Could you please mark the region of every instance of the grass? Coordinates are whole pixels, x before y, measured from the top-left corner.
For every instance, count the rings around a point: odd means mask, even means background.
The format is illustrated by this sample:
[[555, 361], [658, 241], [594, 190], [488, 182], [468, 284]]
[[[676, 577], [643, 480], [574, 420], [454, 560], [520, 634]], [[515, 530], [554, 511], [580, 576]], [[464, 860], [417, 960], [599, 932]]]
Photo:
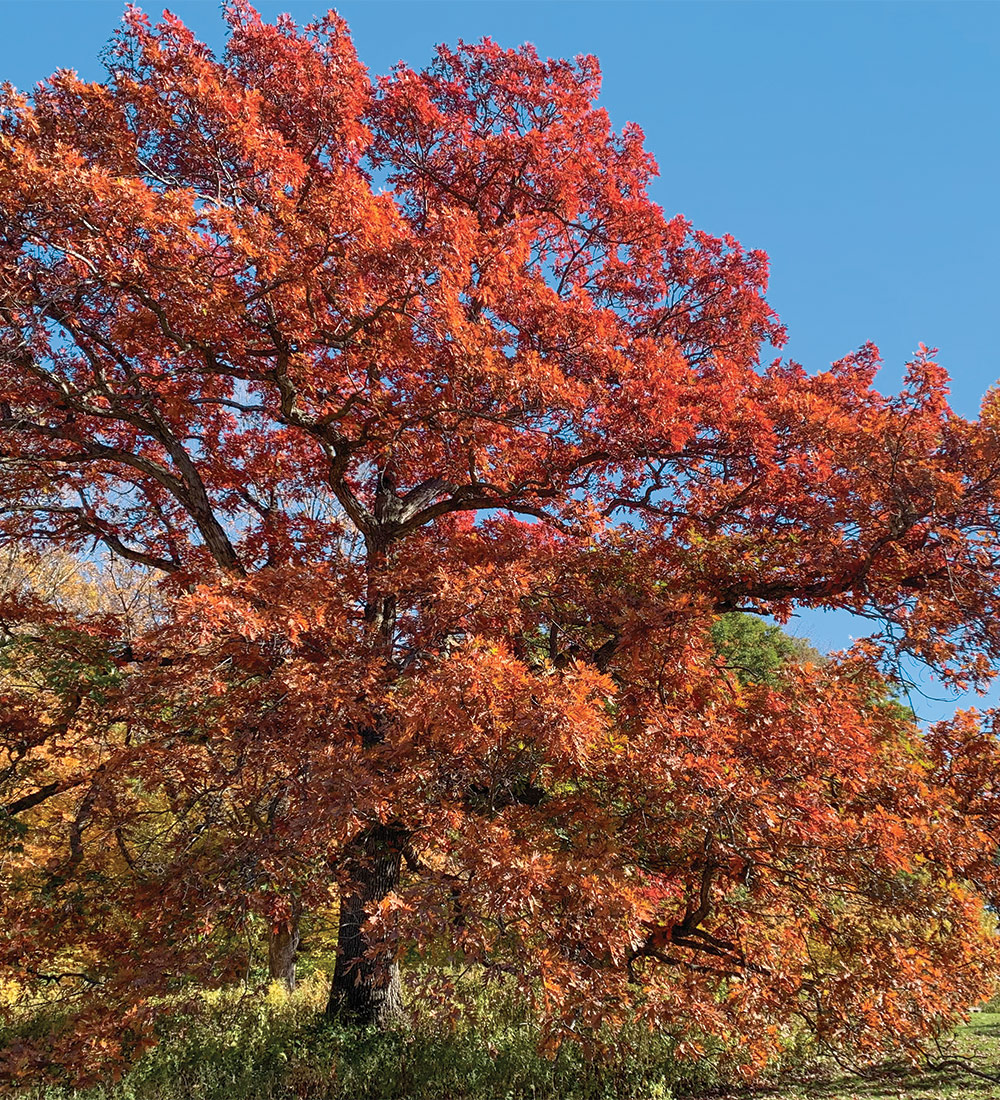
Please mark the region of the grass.
[[[18, 1100], [675, 1100], [677, 1081], [693, 1082], [700, 1067], [675, 1060], [673, 1041], [644, 1033], [634, 1037], [627, 1050], [610, 1050], [602, 1059], [587, 1059], [579, 1048], [568, 1045], [551, 1058], [539, 1054], [537, 1029], [524, 1018], [523, 1006], [500, 989], [488, 990], [457, 1025], [425, 1008], [405, 1030], [384, 1033], [359, 1031], [335, 1026], [321, 1017], [329, 983], [317, 974], [290, 997], [275, 986], [265, 995], [243, 996], [230, 993], [207, 993], [189, 1009], [166, 1005], [159, 1027], [161, 1042], [138, 1061], [120, 1081], [78, 1090], [62, 1085], [25, 1083]], [[45, 1026], [44, 1017], [25, 1022], [36, 1029]]]
[[[664, 1037], [630, 1035], [623, 1046], [596, 1060], [584, 1058], [578, 1049], [566, 1048], [554, 1060], [538, 1055], [536, 1030], [525, 1021], [522, 1006], [499, 989], [487, 990], [460, 1024], [426, 1011], [406, 1031], [386, 1034], [345, 1031], [324, 1023], [321, 1012], [328, 988], [324, 976], [316, 973], [290, 998], [276, 987], [261, 995], [204, 994], [199, 1008], [163, 1012], [160, 1045], [144, 1056], [120, 1082], [79, 1091], [59, 1085], [28, 1087], [18, 1094], [25, 1100], [1000, 1100], [1000, 1085], [959, 1071], [916, 1072], [887, 1067], [872, 1076], [852, 1075], [830, 1060], [803, 1060], [755, 1087], [726, 1088], [725, 1052], [697, 1063], [676, 1060], [672, 1043]], [[991, 1005], [958, 1030], [947, 1053], [1000, 1077], [1000, 1012]]]
[[[864, 1076], [851, 1074], [831, 1062], [816, 1062], [794, 1075], [765, 1087], [715, 1094], [715, 1100], [1000, 1100], [1000, 1081], [993, 1083], [957, 1070], [914, 1072], [888, 1066], [876, 1073]], [[957, 1029], [947, 1055], [963, 1059], [983, 1072], [1000, 1077], [1000, 1012], [975, 1013], [968, 1024]]]

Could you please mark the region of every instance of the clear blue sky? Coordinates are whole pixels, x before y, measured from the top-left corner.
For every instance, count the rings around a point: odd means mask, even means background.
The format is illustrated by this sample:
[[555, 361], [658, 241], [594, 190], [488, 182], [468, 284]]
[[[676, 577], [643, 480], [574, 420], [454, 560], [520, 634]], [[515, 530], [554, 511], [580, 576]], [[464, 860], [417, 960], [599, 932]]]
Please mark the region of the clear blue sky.
[[[920, 341], [941, 348], [941, 360], [952, 374], [954, 405], [962, 414], [975, 415], [982, 393], [1000, 377], [994, 332], [1000, 308], [1000, 4], [988, 2], [753, 2], [445, 2], [352, 0], [337, 7], [351, 26], [361, 60], [376, 74], [402, 59], [418, 67], [428, 60], [435, 43], [490, 36], [506, 46], [530, 40], [546, 56], [597, 54], [604, 72], [603, 102], [616, 124], [639, 122], [662, 170], [653, 195], [670, 212], [681, 212], [712, 233], [731, 232], [747, 246], [766, 249], [772, 260], [771, 301], [790, 330], [789, 354], [816, 371], [868, 339], [880, 345], [886, 365], [880, 383], [894, 388], [905, 360]], [[25, 90], [60, 66], [99, 78], [98, 54], [118, 21], [123, 5], [116, 0], [0, 0], [0, 76]], [[214, 47], [224, 40], [218, 3], [181, 0], [171, 8]], [[847, 616], [809, 617], [798, 626], [823, 648], [840, 647], [855, 630]], [[259, 4], [265, 17], [289, 10], [301, 22], [326, 6], [323, 0]], [[955, 705], [915, 696], [914, 705], [925, 718], [941, 717]]]

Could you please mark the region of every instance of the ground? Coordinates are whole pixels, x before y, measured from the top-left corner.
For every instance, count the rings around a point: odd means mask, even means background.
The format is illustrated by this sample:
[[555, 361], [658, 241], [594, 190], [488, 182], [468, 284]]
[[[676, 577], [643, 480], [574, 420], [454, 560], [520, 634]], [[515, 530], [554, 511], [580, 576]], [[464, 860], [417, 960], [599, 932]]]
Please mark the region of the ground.
[[956, 1033], [953, 1053], [986, 1073], [997, 1075], [998, 1081], [994, 1083], [954, 1070], [943, 1072], [904, 1073], [888, 1071], [871, 1078], [856, 1076], [832, 1064], [818, 1067], [775, 1086], [730, 1095], [724, 1100], [1000, 1100], [1000, 1012], [979, 1012]]

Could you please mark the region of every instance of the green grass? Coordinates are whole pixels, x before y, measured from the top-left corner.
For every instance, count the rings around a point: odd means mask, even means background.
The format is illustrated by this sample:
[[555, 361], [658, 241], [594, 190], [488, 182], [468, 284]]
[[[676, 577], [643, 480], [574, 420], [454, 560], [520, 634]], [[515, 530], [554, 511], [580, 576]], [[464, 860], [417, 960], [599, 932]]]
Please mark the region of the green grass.
[[677, 1082], [694, 1083], [700, 1067], [675, 1061], [673, 1041], [643, 1033], [631, 1037], [627, 1049], [610, 1047], [604, 1057], [586, 1058], [579, 1047], [567, 1045], [551, 1058], [539, 1053], [537, 1027], [525, 1020], [523, 1006], [499, 989], [485, 990], [468, 1015], [457, 1021], [427, 1005], [404, 1030], [383, 1033], [336, 1027], [322, 1017], [328, 983], [318, 974], [290, 997], [274, 986], [267, 995], [205, 994], [192, 1009], [167, 1004], [159, 1025], [160, 1041], [117, 1083], [80, 1090], [56, 1084], [27, 1087], [19, 1093], [20, 1100], [675, 1100]]
[[[160, 1021], [161, 1042], [116, 1083], [80, 1091], [57, 1085], [28, 1087], [20, 1093], [23, 1100], [1000, 1100], [1000, 1085], [955, 1070], [944, 1073], [903, 1071], [889, 1066], [870, 1076], [853, 1075], [829, 1059], [802, 1060], [754, 1087], [726, 1087], [725, 1051], [697, 1063], [676, 1060], [671, 1040], [644, 1032], [624, 1034], [600, 1057], [585, 1058], [579, 1048], [567, 1046], [553, 1059], [539, 1054], [537, 1029], [525, 1020], [523, 1006], [499, 987], [483, 988], [467, 1015], [457, 1020], [426, 1005], [409, 1028], [393, 1033], [361, 1033], [332, 1026], [321, 1015], [327, 992], [326, 977], [316, 973], [290, 998], [276, 987], [253, 994], [205, 993], [193, 1007], [166, 1006]], [[947, 1053], [1000, 1076], [1000, 1011], [983, 1011], [958, 1030]]]

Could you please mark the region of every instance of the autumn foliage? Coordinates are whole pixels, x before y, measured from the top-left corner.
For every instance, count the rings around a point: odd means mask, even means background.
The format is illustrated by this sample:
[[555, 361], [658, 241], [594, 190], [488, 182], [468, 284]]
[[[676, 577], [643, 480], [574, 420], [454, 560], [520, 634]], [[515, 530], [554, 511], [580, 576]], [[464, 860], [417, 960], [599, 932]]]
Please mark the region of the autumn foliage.
[[[398, 960], [423, 958], [445, 987], [459, 967], [510, 977], [555, 1044], [634, 1017], [687, 1043], [725, 1036], [753, 1069], [801, 1027], [854, 1052], [915, 1051], [990, 988], [1000, 966], [994, 927], [997, 740], [966, 715], [925, 735], [891, 696], [895, 658], [908, 653], [957, 683], [985, 683], [1000, 652], [997, 545], [1000, 456], [993, 415], [966, 421], [948, 409], [944, 371], [922, 350], [895, 397], [872, 388], [879, 355], [869, 344], [817, 375], [771, 356], [784, 333], [765, 299], [767, 258], [666, 215], [647, 195], [656, 167], [635, 124], [616, 134], [599, 107], [596, 60], [550, 61], [488, 42], [440, 49], [429, 68], [370, 79], [335, 14], [303, 29], [232, 4], [228, 50], [217, 59], [173, 16], [156, 26], [130, 7], [99, 84], [60, 71], [28, 97], [6, 87], [0, 113], [0, 531], [8, 546], [132, 564], [156, 599], [63, 601], [27, 582], [5, 586], [0, 779], [4, 857], [0, 964], [12, 990], [58, 989], [68, 1005], [56, 1031], [7, 1051], [11, 1075], [120, 1067], [147, 1044], [164, 996], [241, 978], [250, 939], [325, 906], [341, 921], [331, 1012], [389, 1024], [403, 1013]], [[846, 609], [873, 621], [873, 637], [844, 656], [752, 677], [729, 665], [711, 632], [720, 615], [740, 611], [784, 619], [797, 607]]]

